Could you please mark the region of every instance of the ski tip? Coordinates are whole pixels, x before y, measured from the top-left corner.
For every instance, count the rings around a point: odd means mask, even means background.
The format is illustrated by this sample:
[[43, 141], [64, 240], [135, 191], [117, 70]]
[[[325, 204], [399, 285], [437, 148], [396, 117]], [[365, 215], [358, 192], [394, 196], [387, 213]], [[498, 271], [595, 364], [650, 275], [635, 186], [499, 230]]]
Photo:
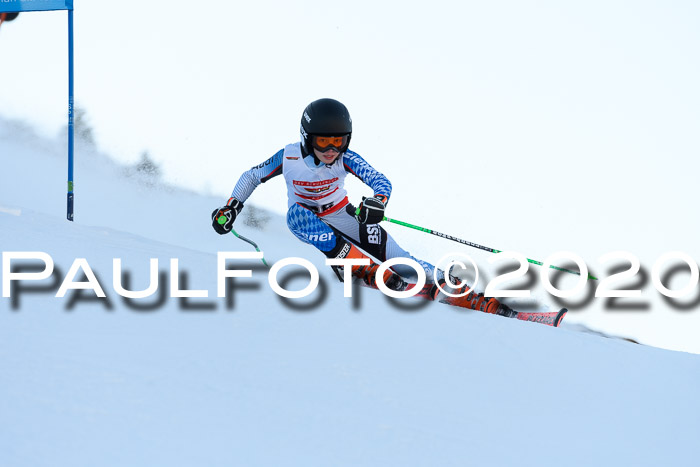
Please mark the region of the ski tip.
[[568, 310], [567, 308], [562, 308], [557, 314], [554, 320], [553, 325], [554, 327], [558, 327], [561, 323]]

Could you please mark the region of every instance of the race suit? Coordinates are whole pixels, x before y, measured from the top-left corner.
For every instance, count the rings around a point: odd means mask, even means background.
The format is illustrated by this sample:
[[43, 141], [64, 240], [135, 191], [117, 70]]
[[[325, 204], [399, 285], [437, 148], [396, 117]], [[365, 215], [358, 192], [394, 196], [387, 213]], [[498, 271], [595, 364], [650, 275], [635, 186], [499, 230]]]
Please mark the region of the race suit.
[[[428, 281], [432, 282], [434, 268], [432, 264], [415, 258], [397, 244], [393, 238], [378, 224], [360, 224], [355, 217], [355, 208], [348, 200], [344, 184], [345, 177], [349, 172], [357, 177], [374, 191], [374, 196], [388, 200], [393, 187], [386, 177], [371, 166], [358, 154], [349, 150], [343, 153], [331, 164], [324, 164], [302, 150], [301, 143], [291, 143], [267, 160], [243, 173], [230, 195], [243, 203], [259, 185], [279, 175], [284, 175], [287, 185], [288, 200], [287, 223], [289, 229], [298, 239], [315, 247], [330, 258], [335, 257], [348, 240], [380, 262], [397, 257], [411, 258], [423, 266]], [[406, 278], [416, 277], [412, 267], [404, 265], [396, 265], [391, 268]]]

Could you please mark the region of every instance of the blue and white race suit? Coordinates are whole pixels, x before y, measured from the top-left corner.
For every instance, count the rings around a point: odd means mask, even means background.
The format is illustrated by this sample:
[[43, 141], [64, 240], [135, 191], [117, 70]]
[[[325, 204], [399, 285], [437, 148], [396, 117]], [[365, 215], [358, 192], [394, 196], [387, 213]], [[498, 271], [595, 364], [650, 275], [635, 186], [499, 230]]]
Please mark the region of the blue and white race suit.
[[[355, 208], [348, 200], [344, 184], [345, 177], [349, 172], [357, 177], [374, 191], [374, 195], [388, 200], [391, 194], [392, 186], [388, 179], [364, 160], [359, 154], [349, 150], [340, 155], [332, 164], [324, 164], [309, 155], [304, 155], [300, 143], [293, 143], [286, 146], [264, 162], [243, 173], [230, 195], [244, 203], [259, 185], [279, 175], [283, 175], [287, 184], [288, 201], [287, 224], [291, 232], [302, 241], [312, 245], [329, 257], [334, 257], [348, 240], [380, 262], [397, 257], [411, 258], [423, 266], [429, 282], [433, 279], [434, 266], [424, 261], [416, 259], [398, 245], [390, 235], [379, 224], [367, 225], [360, 224], [355, 218]], [[411, 267], [400, 265], [391, 267], [406, 277], [416, 276]]]

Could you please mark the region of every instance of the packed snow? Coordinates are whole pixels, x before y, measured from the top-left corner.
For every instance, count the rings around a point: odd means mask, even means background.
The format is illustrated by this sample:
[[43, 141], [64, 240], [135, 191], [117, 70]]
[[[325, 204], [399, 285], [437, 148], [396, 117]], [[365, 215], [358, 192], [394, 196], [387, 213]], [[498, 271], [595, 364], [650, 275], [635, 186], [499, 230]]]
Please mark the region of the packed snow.
[[[557, 328], [410, 300], [393, 303], [376, 291], [356, 287], [353, 298], [343, 298], [343, 288], [314, 249], [297, 241], [287, 230], [284, 217], [247, 205], [237, 231], [257, 242], [270, 264], [288, 257], [304, 257], [318, 268], [323, 286], [308, 298], [283, 302], [268, 285], [268, 269], [259, 261], [230, 261], [228, 268], [252, 269], [252, 278], [235, 278], [226, 298], [217, 298], [217, 252], [253, 252], [252, 247], [232, 236], [217, 236], [210, 227], [210, 213], [223, 200], [167, 186], [123, 168], [93, 148], [83, 148], [76, 170], [76, 223], [65, 221], [65, 152], [63, 143], [40, 137], [20, 123], [0, 120], [0, 243], [3, 252], [45, 252], [56, 264], [52, 276], [40, 281], [19, 281], [0, 302], [0, 464], [4, 466], [111, 465], [378, 465], [547, 465], [697, 465], [695, 442], [700, 429], [700, 357], [587, 333], [572, 325]], [[117, 257], [131, 279], [126, 288], [139, 291], [149, 286], [149, 259], [158, 259], [158, 293], [144, 299], [125, 300], [115, 292], [113, 261]], [[93, 290], [69, 290], [62, 299], [55, 296], [77, 258], [84, 258], [107, 297], [99, 300]], [[171, 298], [171, 258], [178, 258], [180, 290], [207, 291], [207, 298]], [[308, 274], [287, 274], [286, 288], [298, 290], [308, 283]], [[36, 267], [44, 264], [37, 260], [12, 264]], [[74, 281], [88, 281], [79, 271]]]

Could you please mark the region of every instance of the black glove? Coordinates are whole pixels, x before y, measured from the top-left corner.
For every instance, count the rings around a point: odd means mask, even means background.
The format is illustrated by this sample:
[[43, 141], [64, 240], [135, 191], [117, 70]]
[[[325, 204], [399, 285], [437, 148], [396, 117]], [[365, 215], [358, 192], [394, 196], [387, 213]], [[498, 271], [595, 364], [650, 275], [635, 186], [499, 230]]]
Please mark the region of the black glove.
[[212, 225], [215, 231], [220, 234], [223, 235], [231, 232], [235, 220], [237, 216], [243, 208], [243, 203], [234, 198], [230, 198], [226, 206], [216, 209], [212, 213]]
[[376, 224], [380, 222], [384, 219], [385, 202], [379, 197], [371, 197], [369, 198], [363, 197], [362, 202], [358, 208], [355, 216], [358, 222], [362, 224]]

